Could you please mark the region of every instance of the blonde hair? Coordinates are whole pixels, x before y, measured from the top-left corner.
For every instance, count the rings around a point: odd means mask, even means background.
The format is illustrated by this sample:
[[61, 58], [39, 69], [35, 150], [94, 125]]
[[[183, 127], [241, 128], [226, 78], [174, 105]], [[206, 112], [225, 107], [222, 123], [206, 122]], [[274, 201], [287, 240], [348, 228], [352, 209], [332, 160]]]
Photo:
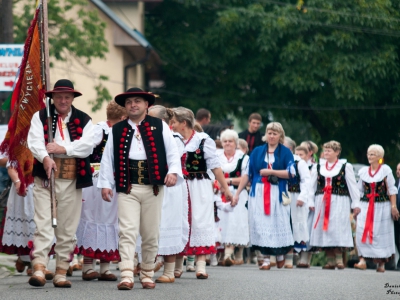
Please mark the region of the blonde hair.
[[168, 124], [173, 116], [174, 115], [172, 110], [161, 105], [155, 105], [148, 108], [148, 113], [153, 112], [154, 115], [151, 116], [153, 116], [163, 120]]
[[247, 154], [249, 150], [248, 144], [246, 140], [239, 138], [238, 141], [238, 146], [244, 149], [245, 150], [245, 154]]
[[308, 149], [308, 152], [312, 151], [315, 155], [318, 151], [318, 146], [313, 142], [309, 140], [310, 141], [303, 141], [300, 145], [300, 146], [305, 147]]
[[107, 120], [119, 120], [123, 117], [128, 115], [127, 111], [126, 111], [125, 107], [121, 106], [118, 104], [113, 100], [109, 102], [106, 109]]
[[193, 128], [196, 132], [204, 132], [204, 131], [202, 127], [196, 120]]
[[178, 107], [173, 109], [172, 109], [175, 119], [180, 123], [184, 123], [182, 122], [186, 121], [186, 126], [191, 129], [193, 129], [195, 124], [195, 120], [194, 116], [193, 111], [184, 107]]
[[376, 154], [379, 158], [383, 158], [384, 156], [384, 150], [382, 146], [377, 144], [373, 144], [368, 147], [367, 153], [370, 152], [375, 152]]
[[221, 133], [220, 138], [221, 142], [223, 142], [228, 139], [233, 139], [235, 143], [236, 147], [238, 144], [238, 138], [239, 140], [238, 134], [237, 132], [231, 129], [226, 129]]
[[342, 151], [341, 144], [338, 142], [333, 140], [328, 142], [323, 145], [323, 148], [329, 148], [336, 152], [338, 151], [340, 155], [341, 149]]
[[307, 147], [303, 146], [299, 145], [301, 146], [296, 147], [295, 150], [296, 151], [302, 151], [306, 153], [304, 154], [308, 155], [309, 152]]
[[285, 136], [285, 132], [280, 122], [272, 122], [267, 125], [265, 134], [263, 138], [262, 139], [265, 143], [267, 140], [267, 134], [268, 130], [270, 130], [276, 132], [280, 135], [279, 143], [282, 144], [284, 143]]

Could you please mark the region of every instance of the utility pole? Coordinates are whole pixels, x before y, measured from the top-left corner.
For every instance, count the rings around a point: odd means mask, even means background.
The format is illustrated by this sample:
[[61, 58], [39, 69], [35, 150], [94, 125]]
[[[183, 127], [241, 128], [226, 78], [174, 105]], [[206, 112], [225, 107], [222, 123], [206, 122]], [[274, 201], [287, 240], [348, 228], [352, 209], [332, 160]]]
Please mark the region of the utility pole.
[[[0, 44], [10, 44], [14, 43], [13, 32], [13, 0], [0, 0]], [[10, 116], [10, 112], [6, 111], [0, 110], [0, 124], [7, 124], [9, 120]], [[0, 105], [2, 105], [8, 96], [9, 92], [0, 92]]]

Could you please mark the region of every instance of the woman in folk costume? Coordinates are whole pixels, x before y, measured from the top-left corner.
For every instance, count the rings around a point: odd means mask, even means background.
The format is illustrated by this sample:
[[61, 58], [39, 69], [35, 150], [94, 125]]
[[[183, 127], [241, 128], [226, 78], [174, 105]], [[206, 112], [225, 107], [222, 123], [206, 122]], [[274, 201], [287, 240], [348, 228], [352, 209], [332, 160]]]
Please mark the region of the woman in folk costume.
[[255, 148], [251, 154], [248, 173], [243, 175], [240, 184], [233, 201], [234, 205], [238, 199], [240, 194], [250, 180], [251, 186], [250, 195], [248, 203], [250, 230], [250, 242], [254, 249], [260, 251], [264, 256], [264, 260], [259, 270], [270, 270], [270, 255], [277, 255], [277, 267], [282, 268], [285, 262], [284, 257], [293, 247], [294, 242], [290, 222], [290, 208], [287, 191], [287, 181], [290, 176], [290, 169], [294, 162], [293, 155], [289, 149], [283, 145], [285, 133], [281, 124], [277, 122], [267, 124], [266, 133], [263, 139], [267, 144]]
[[356, 215], [360, 212], [359, 193], [352, 165], [344, 159], [339, 159], [341, 148], [341, 144], [335, 141], [331, 141], [324, 144], [323, 148], [324, 154], [324, 159], [320, 159], [319, 163], [313, 167], [311, 177], [310, 202], [310, 206], [315, 206], [315, 212], [310, 240], [310, 244], [313, 248], [325, 251], [327, 258], [327, 263], [322, 269], [344, 269], [342, 253], [348, 249], [354, 247], [349, 216], [351, 207]]
[[366, 270], [366, 259], [372, 259], [377, 264], [377, 272], [385, 272], [385, 262], [388, 262], [395, 253], [394, 230], [393, 220], [397, 221], [399, 217], [399, 212], [396, 203], [396, 198], [397, 190], [391, 168], [387, 165], [383, 164], [384, 150], [381, 146], [376, 144], [370, 146], [367, 152], [367, 156], [370, 166], [359, 169], [359, 177], [358, 186], [362, 196], [361, 197], [360, 205], [361, 211], [357, 217], [356, 238], [356, 244], [360, 259], [359, 263], [355, 264], [354, 267], [362, 270]]
[[[296, 147], [296, 143], [289, 137], [285, 137], [285, 141], [284, 145], [289, 148], [293, 153], [296, 148], [296, 153], [294, 156], [294, 163], [292, 173], [294, 177], [288, 184], [288, 189], [291, 200], [291, 219], [294, 242], [294, 251], [301, 253], [305, 251], [307, 246], [306, 245], [309, 241], [309, 232], [307, 224], [308, 215], [309, 213], [308, 200], [310, 184], [310, 172], [306, 162], [301, 157], [297, 155], [298, 152]], [[293, 253], [290, 253], [285, 256], [285, 268], [293, 268]]]
[[[310, 141], [303, 141], [300, 145], [301, 149], [296, 152], [307, 164], [311, 175], [312, 166], [316, 164], [317, 160], [318, 146], [314, 142]], [[300, 253], [300, 259], [296, 266], [299, 268], [309, 268], [311, 263], [312, 253], [314, 253], [310, 251], [311, 247], [309, 242], [307, 242], [307, 246], [306, 250]], [[309, 210], [307, 223], [309, 235], [311, 238], [311, 232], [313, 225], [314, 215], [315, 213], [314, 206], [311, 206], [308, 202]], [[309, 200], [311, 199], [309, 196]]]
[[[4, 221], [4, 230], [0, 236], [0, 252], [12, 255], [13, 254], [19, 255], [16, 264], [16, 268], [19, 273], [23, 272], [26, 265], [28, 266], [27, 273], [28, 276], [32, 276], [31, 260], [29, 255], [32, 247], [32, 242], [36, 228], [33, 218], [34, 216], [33, 189], [33, 184], [28, 185], [24, 191], [20, 191], [21, 183], [16, 170], [8, 162], [7, 167], [8, 173], [12, 183], [8, 197], [7, 210]], [[44, 273], [46, 280], [52, 280], [54, 276], [52, 272], [46, 269]]]
[[[215, 244], [214, 213], [214, 208], [212, 182], [207, 172], [208, 168], [212, 171], [225, 192], [226, 199], [230, 201], [232, 196], [221, 169], [220, 165], [216, 152], [215, 142], [205, 133], [198, 133], [193, 129], [195, 122], [193, 112], [187, 108], [179, 107], [173, 109], [174, 115], [172, 119], [172, 129], [183, 137], [184, 149], [184, 153], [182, 157], [183, 172], [187, 183], [189, 194], [189, 222], [190, 226], [189, 241], [183, 252], [187, 255], [196, 255], [197, 259], [196, 266], [196, 277], [199, 279], [207, 279], [208, 275], [206, 272], [206, 255], [216, 253]], [[183, 266], [177, 266], [177, 271], [181, 270]], [[181, 272], [177, 277], [180, 277]]]
[[[182, 252], [188, 241], [189, 236], [188, 209], [188, 200], [187, 202], [188, 192], [185, 181], [172, 187], [164, 187], [164, 194], [161, 217], [158, 255], [164, 256], [164, 270], [162, 275], [156, 279], [156, 283], [173, 283], [175, 280], [174, 274], [176, 255]], [[166, 108], [160, 105], [156, 105], [148, 108], [148, 115], [159, 118], [168, 124], [173, 114], [172, 110]], [[184, 145], [179, 134], [174, 133], [174, 137], [181, 157], [184, 151]]]
[[[248, 195], [245, 189], [239, 196], [238, 204], [233, 210], [230, 203], [226, 201], [224, 193], [220, 193], [218, 198], [217, 205], [219, 209], [218, 216], [220, 220], [219, 223], [221, 237], [220, 241], [225, 247], [224, 255], [220, 257], [224, 266], [229, 266], [233, 264], [243, 264], [243, 248], [249, 244], [248, 212], [246, 206]], [[231, 192], [234, 195], [240, 182], [242, 174], [245, 173], [249, 159], [241, 150], [237, 150], [238, 142], [238, 135], [234, 130], [228, 129], [222, 132], [220, 139], [222, 143], [223, 149], [216, 151], [223, 171], [225, 176], [225, 180], [228, 185]], [[235, 249], [235, 246], [239, 248], [235, 257], [235, 261], [231, 260]]]
[[[82, 279], [88, 281], [96, 279], [102, 281], [116, 281], [117, 277], [110, 271], [110, 261], [119, 260], [118, 244], [119, 238], [117, 194], [114, 190], [114, 201], [108, 202], [102, 200], [101, 189], [97, 188], [97, 183], [99, 174], [99, 170], [94, 170], [93, 177], [94, 186], [82, 189], [82, 199], [83, 199], [81, 216], [77, 231], [77, 245], [80, 249], [80, 253], [84, 256], [84, 263], [82, 269]], [[98, 123], [94, 128], [94, 149], [90, 159], [92, 165], [99, 165], [108, 137], [113, 125], [126, 118], [127, 114], [126, 109], [112, 100], [106, 107], [107, 121]], [[100, 260], [100, 273], [96, 271], [93, 262], [96, 258]]]

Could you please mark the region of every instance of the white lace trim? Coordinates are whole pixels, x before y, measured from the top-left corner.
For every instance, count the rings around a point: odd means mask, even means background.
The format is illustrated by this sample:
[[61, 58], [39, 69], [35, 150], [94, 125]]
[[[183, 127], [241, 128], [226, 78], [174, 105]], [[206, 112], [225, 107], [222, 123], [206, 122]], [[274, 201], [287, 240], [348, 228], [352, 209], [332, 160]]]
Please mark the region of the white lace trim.
[[76, 233], [77, 239], [77, 243], [78, 247], [82, 247], [82, 246], [86, 249], [90, 248], [94, 251], [98, 249], [101, 251], [114, 251], [118, 249], [119, 235], [118, 237], [119, 229], [117, 224], [98, 224], [94, 223], [81, 219]]

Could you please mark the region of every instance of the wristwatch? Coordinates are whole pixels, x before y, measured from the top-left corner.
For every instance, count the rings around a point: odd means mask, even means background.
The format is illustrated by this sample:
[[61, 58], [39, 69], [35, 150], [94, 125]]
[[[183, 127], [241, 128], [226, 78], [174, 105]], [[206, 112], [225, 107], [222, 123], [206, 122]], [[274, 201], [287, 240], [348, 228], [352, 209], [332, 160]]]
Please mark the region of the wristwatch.
[[230, 185], [232, 185], [232, 179], [230, 177]]
[[13, 182], [15, 184], [21, 181], [18, 179], [17, 180]]

